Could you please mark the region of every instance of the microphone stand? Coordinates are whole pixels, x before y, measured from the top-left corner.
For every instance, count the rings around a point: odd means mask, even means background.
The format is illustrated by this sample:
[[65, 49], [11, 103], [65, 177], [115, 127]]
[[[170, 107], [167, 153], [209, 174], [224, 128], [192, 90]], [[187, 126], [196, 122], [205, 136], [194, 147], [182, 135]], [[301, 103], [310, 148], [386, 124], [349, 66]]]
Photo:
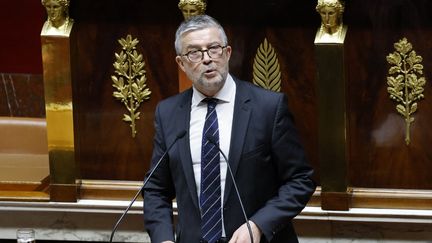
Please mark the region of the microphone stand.
[[179, 132], [174, 140], [167, 149], [153, 168], [145, 180], [142, 187], [140, 189], [136, 194], [129, 205], [121, 216], [116, 223], [111, 233], [109, 243], [112, 243], [113, 238], [116, 231], [120, 223], [127, 213], [132, 206], [133, 204], [141, 193], [148, 182], [150, 178], [151, 178], [155, 171], [159, 166], [159, 164], [163, 161], [173, 145], [181, 138], [185, 136], [186, 132], [186, 130], [182, 130], [184, 131]]
[[120, 223], [125, 216], [126, 214], [132, 206], [134, 202], [135, 202], [137, 198], [141, 193], [145, 185], [148, 180], [146, 180], [143, 185], [140, 189], [136, 194], [129, 205], [121, 216], [116, 223], [111, 233], [109, 242], [111, 243], [113, 239], [115, 233]]
[[235, 180], [229, 163], [227, 157], [216, 142], [214, 141], [212, 137], [208, 136], [207, 135], [207, 140], [211, 143], [217, 148], [224, 158], [226, 162], [229, 173], [234, 185], [235, 190], [239, 201], [244, 218], [247, 226], [251, 242], [252, 243], [254, 243], [252, 230], [243, 205], [238, 188], [237, 189], [237, 184]]

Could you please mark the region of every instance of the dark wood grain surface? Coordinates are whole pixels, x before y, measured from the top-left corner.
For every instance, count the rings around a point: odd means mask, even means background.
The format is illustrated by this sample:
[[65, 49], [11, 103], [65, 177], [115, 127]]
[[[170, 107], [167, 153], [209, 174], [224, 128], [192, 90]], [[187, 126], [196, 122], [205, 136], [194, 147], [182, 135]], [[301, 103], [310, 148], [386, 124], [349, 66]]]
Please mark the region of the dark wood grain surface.
[[[174, 60], [174, 32], [183, 17], [172, 0], [148, 1], [126, 0], [122, 1], [76, 0], [71, 3], [70, 16], [75, 19], [74, 33], [76, 38], [74, 55], [73, 92], [74, 102], [76, 157], [80, 165], [81, 179], [141, 180], [148, 169], [152, 147], [154, 109], [159, 101], [178, 92], [178, 69]], [[429, 147], [432, 142], [432, 135], [429, 128], [432, 114], [431, 100], [432, 40], [432, 16], [430, 12], [432, 1], [424, 0], [403, 1], [385, 0], [352, 0], [346, 2], [344, 22], [348, 27], [345, 49], [347, 117], [348, 121], [347, 134], [349, 149], [347, 159], [350, 185], [354, 187], [416, 189], [432, 189], [432, 151]], [[218, 19], [225, 27], [233, 51], [230, 70], [238, 78], [251, 81], [253, 60], [258, 47], [266, 37], [277, 53], [282, 73], [282, 91], [288, 95], [290, 107], [309, 158], [316, 171], [315, 178], [319, 185], [318, 130], [318, 111], [316, 85], [316, 71], [313, 41], [321, 20], [315, 10], [316, 1], [273, 0], [269, 1], [234, 1], [222, 0], [208, 2], [207, 12]], [[388, 97], [386, 79], [389, 65], [384, 57], [394, 51], [393, 44], [405, 36], [418, 54], [423, 57], [424, 75], [427, 81], [424, 93], [426, 99], [418, 101], [418, 110], [414, 115], [415, 120], [411, 127], [411, 145], [405, 145], [405, 127], [403, 119], [396, 111], [396, 103]], [[126, 108], [112, 97], [113, 88], [110, 76], [114, 74], [114, 53], [120, 51], [119, 38], [124, 38], [128, 33], [140, 40], [136, 51], [143, 53], [148, 86], [152, 92], [150, 100], [141, 104], [141, 117], [137, 125], [138, 133], [136, 139], [131, 138], [129, 125], [121, 120]], [[31, 77], [31, 87], [26, 87], [26, 77], [13, 77], [15, 88], [25, 87], [26, 92], [16, 91], [17, 96], [12, 102], [3, 96], [10, 90], [9, 80], [0, 84], [0, 111], [2, 115], [43, 116], [40, 100], [34, 94], [40, 95], [41, 76]], [[14, 101], [26, 103], [30, 108], [15, 105]], [[12, 113], [7, 104], [14, 105]]]

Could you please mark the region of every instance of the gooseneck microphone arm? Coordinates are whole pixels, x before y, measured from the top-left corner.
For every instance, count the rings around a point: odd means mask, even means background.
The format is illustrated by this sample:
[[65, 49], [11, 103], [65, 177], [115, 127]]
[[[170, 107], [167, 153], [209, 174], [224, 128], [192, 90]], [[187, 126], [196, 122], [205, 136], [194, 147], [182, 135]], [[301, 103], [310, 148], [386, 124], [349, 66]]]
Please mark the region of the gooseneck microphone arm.
[[227, 157], [221, 149], [219, 145], [215, 142], [213, 138], [209, 136], [206, 136], [207, 140], [211, 143], [217, 148], [224, 158], [226, 162], [228, 170], [234, 186], [241, 208], [246, 224], [248, 229], [251, 242], [252, 243], [254, 242], [252, 230], [244, 208], [243, 203], [241, 199], [239, 191], [233, 174]]
[[112, 242], [114, 235], [120, 223], [127, 213], [132, 206], [133, 204], [141, 193], [144, 188], [155, 171], [159, 166], [159, 164], [163, 161], [170, 150], [175, 143], [186, 135], [186, 130], [182, 130], [182, 131], [178, 133], [175, 139], [166, 150], [162, 156], [160, 158], [148, 175], [139, 191], [136, 194], [129, 205], [125, 210], [114, 226], [110, 236], [110, 243]]

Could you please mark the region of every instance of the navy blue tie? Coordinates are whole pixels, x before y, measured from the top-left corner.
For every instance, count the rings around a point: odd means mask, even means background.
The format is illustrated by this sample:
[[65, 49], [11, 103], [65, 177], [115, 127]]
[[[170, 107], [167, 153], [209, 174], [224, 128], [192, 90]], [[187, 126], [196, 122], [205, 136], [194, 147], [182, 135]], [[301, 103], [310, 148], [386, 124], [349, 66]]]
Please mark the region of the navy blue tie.
[[218, 148], [207, 139], [209, 139], [219, 145], [219, 134], [217, 114], [215, 108], [217, 104], [217, 99], [207, 98], [202, 101], [207, 103], [207, 113], [203, 131], [201, 161], [201, 190], [200, 195], [201, 217], [201, 238], [209, 243], [213, 243], [220, 239], [222, 232], [221, 200], [220, 168], [220, 160]]

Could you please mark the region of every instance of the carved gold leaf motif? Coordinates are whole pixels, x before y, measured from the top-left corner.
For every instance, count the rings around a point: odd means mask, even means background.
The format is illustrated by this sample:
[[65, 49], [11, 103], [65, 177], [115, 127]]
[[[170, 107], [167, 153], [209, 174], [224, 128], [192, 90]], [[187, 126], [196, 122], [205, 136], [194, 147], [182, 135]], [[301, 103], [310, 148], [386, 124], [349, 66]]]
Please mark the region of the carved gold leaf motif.
[[259, 47], [254, 59], [253, 70], [253, 83], [258, 86], [271, 90], [280, 92], [281, 86], [281, 76], [280, 67], [276, 53], [274, 49], [271, 45], [265, 38], [263, 43]]
[[416, 53], [413, 49], [412, 44], [408, 42], [405, 37], [398, 42], [394, 44], [395, 51], [386, 57], [387, 61], [391, 66], [388, 72], [387, 83], [388, 87], [387, 90], [391, 99], [395, 100], [398, 103], [396, 107], [397, 112], [404, 117], [406, 125], [406, 134], [405, 141], [408, 146], [410, 142], [410, 125], [414, 120], [413, 113], [417, 111], [418, 105], [416, 101], [424, 98], [423, 92], [426, 81], [422, 75], [423, 73], [422, 57], [416, 54]]
[[113, 82], [113, 87], [117, 90], [113, 92], [113, 96], [124, 104], [129, 113], [127, 114], [123, 114], [123, 121], [130, 123], [131, 130], [133, 139], [136, 135], [136, 122], [140, 117], [140, 113], [138, 109], [143, 101], [149, 99], [151, 92], [146, 84], [146, 72], [144, 69], [145, 63], [143, 60], [143, 56], [136, 51], [136, 45], [140, 42], [135, 38], [133, 39], [131, 35], [127, 35], [127, 37], [119, 39], [118, 42], [122, 47], [122, 51], [119, 53], [115, 53], [115, 58], [116, 60], [113, 64], [116, 75], [112, 75], [111, 78]]

